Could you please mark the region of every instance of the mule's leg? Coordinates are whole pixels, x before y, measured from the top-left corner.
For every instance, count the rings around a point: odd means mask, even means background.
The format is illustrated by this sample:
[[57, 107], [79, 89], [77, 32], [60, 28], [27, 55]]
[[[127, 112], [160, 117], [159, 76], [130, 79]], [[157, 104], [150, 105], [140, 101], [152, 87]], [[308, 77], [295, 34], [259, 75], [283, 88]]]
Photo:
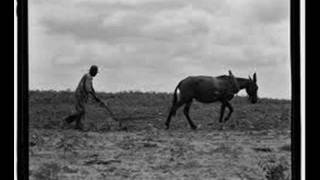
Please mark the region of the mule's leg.
[[191, 101], [187, 103], [186, 104], [184, 108], [184, 113], [187, 119], [189, 124], [192, 129], [197, 129], [197, 127], [193, 122], [190, 117], [189, 114], [190, 107], [192, 103], [192, 101]]
[[222, 123], [223, 122], [223, 118], [225, 110], [226, 105], [225, 102], [222, 102], [221, 106], [220, 113], [219, 123]]
[[169, 129], [170, 123], [172, 116], [175, 116], [177, 109], [183, 105], [185, 103], [183, 102], [178, 102], [174, 103], [171, 107], [171, 108], [165, 124], [166, 125], [166, 129]]
[[226, 104], [227, 108], [228, 106], [229, 112], [227, 116], [224, 120], [225, 123], [228, 119], [229, 120], [230, 117], [234, 110], [233, 109], [233, 108], [229, 102], [227, 100]]

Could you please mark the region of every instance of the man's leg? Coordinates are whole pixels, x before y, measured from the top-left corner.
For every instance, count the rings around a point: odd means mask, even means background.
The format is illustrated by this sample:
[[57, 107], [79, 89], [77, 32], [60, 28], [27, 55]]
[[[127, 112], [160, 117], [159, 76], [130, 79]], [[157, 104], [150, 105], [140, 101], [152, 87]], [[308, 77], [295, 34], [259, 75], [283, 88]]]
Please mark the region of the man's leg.
[[76, 101], [75, 108], [76, 112], [72, 114], [65, 118], [64, 119], [65, 122], [70, 124], [71, 123], [80, 117], [81, 115], [82, 108], [81, 107], [81, 103], [80, 103], [81, 101], [77, 99]]
[[75, 119], [76, 121], [76, 127], [74, 128], [79, 129], [83, 129], [83, 123], [82, 125], [81, 120], [84, 118], [85, 114], [85, 110], [84, 103], [82, 102], [78, 102], [76, 106], [76, 110], [78, 115]]

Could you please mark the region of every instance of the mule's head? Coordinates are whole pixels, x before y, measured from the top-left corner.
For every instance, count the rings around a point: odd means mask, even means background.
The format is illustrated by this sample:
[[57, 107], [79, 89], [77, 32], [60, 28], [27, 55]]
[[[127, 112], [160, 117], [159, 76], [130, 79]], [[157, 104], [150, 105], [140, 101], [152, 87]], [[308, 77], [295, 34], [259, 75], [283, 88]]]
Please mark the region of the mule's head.
[[249, 101], [254, 104], [255, 103], [258, 101], [258, 94], [257, 96], [258, 89], [257, 80], [256, 73], [254, 73], [252, 79], [249, 75], [249, 82], [246, 88], [246, 91], [249, 97]]

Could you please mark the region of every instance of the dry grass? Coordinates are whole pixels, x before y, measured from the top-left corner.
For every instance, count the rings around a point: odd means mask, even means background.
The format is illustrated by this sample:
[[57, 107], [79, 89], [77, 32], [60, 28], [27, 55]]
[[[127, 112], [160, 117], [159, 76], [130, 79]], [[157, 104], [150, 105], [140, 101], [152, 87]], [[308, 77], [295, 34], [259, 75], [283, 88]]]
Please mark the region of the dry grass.
[[[170, 130], [164, 130], [164, 123], [171, 101], [171, 94], [157, 93], [126, 92], [114, 94], [101, 93], [97, 95], [103, 99], [128, 128], [128, 131], [117, 131], [117, 124], [110, 119], [104, 111], [93, 103], [88, 104], [87, 117], [84, 123], [88, 131], [80, 132], [72, 129], [72, 125], [68, 127], [61, 127], [61, 119], [73, 111], [73, 101], [71, 92], [50, 92], [31, 91], [30, 96], [30, 152], [30, 179], [244, 179], [269, 180], [288, 179], [291, 174], [290, 167], [291, 163], [290, 140], [290, 101], [266, 99], [262, 99], [260, 103], [255, 105], [248, 104], [245, 98], [237, 97], [232, 101], [235, 111], [225, 131], [218, 131], [219, 104], [206, 105], [195, 102], [191, 108], [191, 116], [197, 124], [202, 126], [196, 131], [191, 131], [181, 109], [173, 120]], [[112, 99], [107, 98], [112, 95], [116, 97]], [[232, 126], [237, 121], [238, 125]]]

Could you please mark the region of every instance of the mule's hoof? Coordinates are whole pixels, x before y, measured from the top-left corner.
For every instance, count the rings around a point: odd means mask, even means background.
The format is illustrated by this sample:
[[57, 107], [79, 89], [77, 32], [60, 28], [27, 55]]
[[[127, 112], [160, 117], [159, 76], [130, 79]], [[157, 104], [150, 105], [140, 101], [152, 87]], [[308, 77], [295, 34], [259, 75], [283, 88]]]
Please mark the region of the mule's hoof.
[[192, 131], [193, 130], [195, 130], [199, 127], [195, 126], [191, 126]]

